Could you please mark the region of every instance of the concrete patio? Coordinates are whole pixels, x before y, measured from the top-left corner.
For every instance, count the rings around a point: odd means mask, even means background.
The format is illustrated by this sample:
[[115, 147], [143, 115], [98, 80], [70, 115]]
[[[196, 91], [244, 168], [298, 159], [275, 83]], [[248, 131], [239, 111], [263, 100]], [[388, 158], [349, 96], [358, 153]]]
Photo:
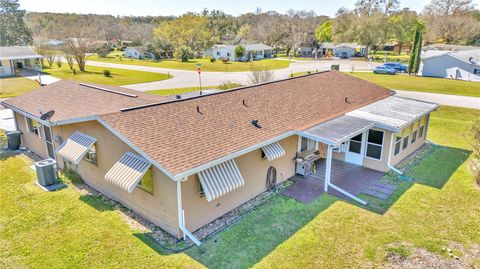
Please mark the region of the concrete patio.
[[[357, 196], [361, 193], [385, 200], [396, 190], [396, 186], [391, 184], [385, 183], [380, 181], [384, 175], [384, 173], [357, 165], [337, 160], [332, 160], [331, 179], [332, 183], [355, 196]], [[324, 193], [325, 163], [325, 159], [317, 161], [317, 166], [316, 173], [305, 177], [297, 175], [289, 179], [295, 183], [285, 190], [283, 194], [296, 200], [305, 203], [309, 203], [317, 198]], [[343, 199], [350, 200], [350, 198], [339, 192], [329, 187], [328, 192]]]

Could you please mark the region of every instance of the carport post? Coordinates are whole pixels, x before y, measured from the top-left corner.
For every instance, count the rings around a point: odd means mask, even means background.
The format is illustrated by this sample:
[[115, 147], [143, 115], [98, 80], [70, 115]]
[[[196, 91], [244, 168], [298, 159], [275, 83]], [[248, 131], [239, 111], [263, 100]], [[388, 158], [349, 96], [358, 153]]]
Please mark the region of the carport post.
[[326, 165], [325, 169], [326, 169], [325, 173], [324, 190], [326, 192], [328, 192], [328, 186], [330, 183], [331, 171], [332, 153], [332, 147], [331, 145], [327, 145]]

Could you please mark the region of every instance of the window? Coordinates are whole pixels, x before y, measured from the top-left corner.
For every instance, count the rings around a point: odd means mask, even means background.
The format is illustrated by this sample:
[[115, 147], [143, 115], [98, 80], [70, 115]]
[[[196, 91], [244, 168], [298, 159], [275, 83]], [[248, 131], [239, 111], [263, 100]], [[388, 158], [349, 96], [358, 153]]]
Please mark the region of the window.
[[424, 133], [425, 126], [426, 122], [426, 117], [422, 117], [419, 122], [419, 126], [418, 137], [419, 138], [423, 137]]
[[401, 149], [402, 140], [403, 136], [403, 132], [399, 132], [401, 133], [398, 133], [395, 139], [394, 155], [398, 155], [396, 154], [400, 153]]
[[476, 75], [480, 75], [480, 69], [475, 68], [473, 73]]
[[216, 53], [217, 56], [220, 56], [220, 52], [218, 50]]
[[229, 52], [227, 52], [227, 57], [230, 57], [231, 56]]
[[95, 144], [89, 148], [84, 157], [84, 159], [93, 164], [98, 165], [97, 161], [96, 148]]
[[301, 151], [311, 151], [315, 150], [315, 141], [304, 137], [302, 137], [301, 140]]
[[202, 185], [199, 179], [198, 180], [198, 190], [200, 197], [204, 197], [205, 195], [205, 193]]
[[404, 135], [402, 149], [408, 148], [407, 147], [409, 143], [409, 140], [412, 129], [412, 126], [411, 125], [407, 127], [404, 130]]
[[149, 168], [138, 184], [139, 187], [145, 191], [150, 193], [153, 194], [153, 177], [152, 168]]
[[363, 134], [360, 134], [352, 138], [351, 139], [349, 145], [349, 151], [352, 152], [360, 154], [361, 152], [362, 138]]
[[412, 144], [416, 141], [418, 133], [419, 120], [417, 123], [416, 121], [413, 125], [413, 129], [411, 141]]
[[384, 132], [382, 131], [370, 129], [368, 133], [366, 156], [374, 159], [381, 160], [383, 146]]
[[36, 121], [32, 119], [26, 117], [27, 123], [28, 132], [35, 133], [37, 136], [41, 137], [40, 130], [40, 124]]

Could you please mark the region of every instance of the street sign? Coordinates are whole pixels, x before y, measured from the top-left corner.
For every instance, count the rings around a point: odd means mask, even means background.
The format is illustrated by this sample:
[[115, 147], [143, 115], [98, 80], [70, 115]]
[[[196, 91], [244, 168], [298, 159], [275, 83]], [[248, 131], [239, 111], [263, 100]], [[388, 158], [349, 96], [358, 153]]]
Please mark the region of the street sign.
[[200, 74], [201, 73], [201, 69], [199, 68], [197, 68], [197, 73]]
[[202, 67], [201, 66], [200, 62], [199, 64], [198, 62], [196, 66], [198, 67], [196, 68], [198, 68]]

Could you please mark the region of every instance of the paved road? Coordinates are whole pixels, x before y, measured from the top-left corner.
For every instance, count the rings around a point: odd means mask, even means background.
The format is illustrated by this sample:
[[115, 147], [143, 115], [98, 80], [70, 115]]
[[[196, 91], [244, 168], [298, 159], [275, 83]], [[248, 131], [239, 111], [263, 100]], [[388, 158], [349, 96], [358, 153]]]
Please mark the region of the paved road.
[[455, 95], [444, 94], [430, 93], [409, 91], [395, 90], [397, 92], [397, 96], [426, 101], [437, 103], [443, 105], [462, 107], [469, 108], [480, 109], [480, 98], [476, 97], [471, 97]]
[[[173, 69], [155, 67], [130, 65], [109, 63], [91, 61], [87, 61], [87, 65], [135, 70], [142, 71], [164, 73], [168, 73], [174, 76], [172, 79], [139, 84], [125, 85], [123, 87], [141, 91], [175, 88], [190, 87], [199, 86], [198, 75], [196, 71], [179, 70]], [[274, 79], [278, 79], [287, 78], [292, 73], [317, 70], [329, 70], [332, 64], [340, 64], [340, 71], [349, 71], [353, 68], [355, 70], [367, 70], [381, 64], [373, 62], [371, 66], [368, 62], [361, 61], [341, 60], [319, 60], [317, 61], [297, 61], [292, 63], [289, 67], [284, 69], [274, 70]], [[249, 72], [202, 72], [202, 86], [213, 86], [218, 85], [227, 81], [238, 82], [242, 84], [248, 84], [249, 78]]]

